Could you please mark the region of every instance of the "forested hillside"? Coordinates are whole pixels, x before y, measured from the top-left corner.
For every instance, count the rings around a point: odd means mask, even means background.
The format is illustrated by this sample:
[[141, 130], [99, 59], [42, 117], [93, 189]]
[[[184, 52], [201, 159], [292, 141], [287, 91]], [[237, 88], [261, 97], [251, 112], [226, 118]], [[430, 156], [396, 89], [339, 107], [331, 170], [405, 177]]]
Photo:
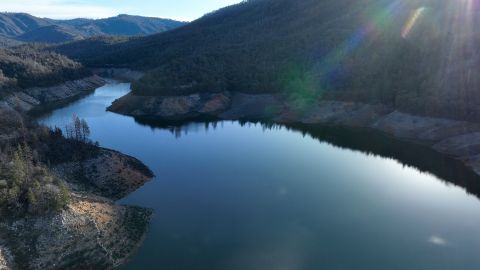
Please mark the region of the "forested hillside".
[[[119, 43], [94, 40], [95, 49], [89, 52], [72, 43], [60, 47], [56, 50], [92, 66], [122, 66], [148, 71], [145, 77], [133, 85], [135, 95], [171, 95], [198, 92], [240, 91], [251, 93], [282, 92], [294, 97], [329, 98], [387, 104], [401, 110], [415, 113], [460, 118], [480, 118], [480, 94], [478, 90], [480, 83], [480, 57], [477, 44], [480, 38], [480, 24], [479, 3], [474, 1], [430, 0], [256, 0], [251, 0], [212, 13], [178, 30]], [[89, 45], [86, 40], [82, 46]]]
[[21, 42], [13, 39], [1, 36], [0, 37], [0, 48], [11, 47], [16, 46], [21, 44]]
[[135, 16], [123, 14], [118, 16], [104, 19], [92, 20], [84, 20], [81, 24], [76, 21], [56, 21], [64, 25], [69, 25], [74, 27], [78, 30], [90, 36], [95, 35], [110, 35], [133, 36], [153, 34], [166, 31], [185, 25], [185, 23], [173, 20], [149, 17]]
[[70, 41], [80, 40], [85, 38], [81, 32], [65, 27], [54, 25], [47, 26], [41, 27], [25, 33], [15, 38], [18, 40], [25, 42], [52, 43], [60, 43]]
[[84, 77], [91, 73], [80, 64], [62, 55], [51, 52], [40, 51], [39, 48], [32, 45], [24, 45], [10, 49], [0, 49], [0, 98], [6, 91], [10, 91], [23, 88], [49, 86], [55, 85], [68, 80], [72, 80]]

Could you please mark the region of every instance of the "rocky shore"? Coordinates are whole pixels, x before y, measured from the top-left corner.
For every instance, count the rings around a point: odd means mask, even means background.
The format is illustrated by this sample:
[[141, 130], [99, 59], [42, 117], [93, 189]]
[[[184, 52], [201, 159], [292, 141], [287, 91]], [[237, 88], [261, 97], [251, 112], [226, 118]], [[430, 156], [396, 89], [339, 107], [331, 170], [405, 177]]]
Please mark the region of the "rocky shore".
[[59, 106], [66, 104], [92, 92], [99, 87], [103, 86], [105, 83], [104, 79], [94, 74], [93, 76], [73, 81], [68, 81], [58, 85], [50, 87], [38, 87], [30, 88], [15, 92], [0, 101], [0, 106], [3, 104], [19, 110], [31, 112], [47, 111]]
[[151, 210], [116, 205], [110, 200], [88, 196], [87, 197], [75, 195], [66, 209], [60, 212], [38, 217], [28, 217], [18, 220], [0, 223], [0, 229], [2, 233], [2, 238], [11, 255], [10, 259], [3, 269], [113, 269], [124, 263], [137, 248], [142, 241], [148, 226], [151, 214]]
[[[70, 189], [78, 193], [83, 194], [100, 196], [108, 198], [112, 200], [119, 200], [142, 186], [153, 178], [153, 173], [144, 165], [139, 160], [116, 151], [107, 149], [101, 148], [98, 154], [94, 157], [81, 162], [70, 162], [57, 165], [54, 169], [59, 176], [65, 179], [69, 179], [68, 183]], [[82, 175], [82, 179], [76, 181], [77, 175]]]
[[153, 175], [151, 171], [137, 159], [112, 150], [99, 148], [98, 154], [82, 162], [73, 162], [61, 163], [54, 166], [53, 170], [57, 177], [65, 182], [71, 193], [71, 201], [63, 210], [39, 216], [32, 216], [28, 215], [22, 218], [3, 218], [0, 222], [0, 269], [80, 269], [114, 269], [124, 264], [139, 247], [145, 238], [152, 214], [151, 210], [137, 207], [117, 205], [115, 201], [122, 198], [140, 187], [152, 179]]
[[[95, 154], [82, 161], [58, 163], [51, 168], [54, 174], [65, 183], [71, 193], [71, 200], [63, 210], [38, 216], [28, 215], [22, 218], [2, 217], [0, 224], [0, 270], [9, 269], [77, 269], [81, 270], [94, 269], [114, 269], [124, 264], [138, 248], [145, 238], [152, 214], [151, 210], [135, 207], [118, 205], [115, 201], [124, 197], [137, 189], [153, 178], [153, 173], [137, 159], [112, 150], [96, 147]], [[33, 88], [14, 93], [0, 101], [0, 114], [5, 117], [0, 118], [0, 142], [5, 143], [16, 140], [21, 136], [26, 121], [21, 114], [48, 110], [90, 93], [105, 83], [103, 79], [97, 76], [93, 76], [84, 79], [65, 83], [54, 87], [44, 88]]]
[[471, 122], [414, 115], [398, 111], [383, 105], [375, 105], [350, 102], [332, 101], [292, 100], [283, 95], [253, 95], [227, 92], [223, 93], [197, 94], [186, 96], [155, 97], [127, 95], [114, 102], [108, 109], [114, 112], [139, 118], [153, 118], [158, 120], [173, 121], [200, 118], [212, 118], [220, 120], [234, 120], [267, 121], [282, 124], [292, 124], [297, 123], [366, 128], [380, 131], [395, 138], [427, 145], [438, 152], [461, 161], [473, 170], [476, 174], [480, 175], [480, 124]]

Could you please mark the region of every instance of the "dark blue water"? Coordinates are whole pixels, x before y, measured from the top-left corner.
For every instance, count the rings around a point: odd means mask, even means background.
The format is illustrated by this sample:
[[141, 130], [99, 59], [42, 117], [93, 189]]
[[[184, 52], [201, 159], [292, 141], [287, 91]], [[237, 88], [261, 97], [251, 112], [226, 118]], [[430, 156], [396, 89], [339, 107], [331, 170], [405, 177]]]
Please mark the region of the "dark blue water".
[[[63, 127], [75, 113], [90, 123], [93, 139], [105, 147], [115, 149], [139, 158], [155, 172], [157, 178], [126, 198], [121, 203], [153, 208], [155, 212], [147, 238], [136, 256], [126, 265], [125, 269], [198, 270], [294, 270], [347, 269], [480, 269], [480, 203], [476, 196], [467, 193], [465, 189], [437, 177], [401, 163], [396, 160], [349, 149], [344, 145], [340, 148], [321, 139], [282, 127], [267, 128], [259, 124], [242, 125], [236, 122], [222, 122], [215, 125], [191, 124], [175, 128], [156, 128], [138, 123], [134, 119], [104, 111], [111, 102], [129, 91], [129, 85], [112, 83], [97, 90], [94, 94], [42, 118], [41, 122], [51, 126]], [[437, 158], [424, 155], [427, 168], [436, 167]], [[416, 156], [415, 151], [402, 147], [404, 162], [408, 163], [408, 155]], [[459, 176], [461, 184], [467, 181], [461, 173], [448, 171], [445, 175]], [[440, 174], [449, 164], [438, 164]], [[323, 135], [334, 141], [341, 135]], [[365, 145], [351, 149], [369, 148]], [[398, 152], [393, 148], [386, 152]], [[470, 190], [476, 184], [468, 184]]]

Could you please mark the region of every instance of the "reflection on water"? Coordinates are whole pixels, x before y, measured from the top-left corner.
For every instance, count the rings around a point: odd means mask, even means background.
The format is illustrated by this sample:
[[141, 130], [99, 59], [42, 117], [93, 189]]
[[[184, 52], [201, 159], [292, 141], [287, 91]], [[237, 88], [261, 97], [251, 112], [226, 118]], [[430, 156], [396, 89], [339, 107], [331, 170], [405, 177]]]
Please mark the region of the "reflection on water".
[[[325, 142], [342, 149], [358, 151], [368, 155], [376, 155], [387, 158], [391, 158], [401, 162], [403, 166], [407, 166], [415, 168], [422, 172], [430, 173], [436, 176], [440, 179], [466, 189], [467, 192], [480, 198], [480, 177], [459, 161], [441, 154], [426, 146], [392, 138], [378, 131], [362, 128], [351, 128], [322, 125], [308, 124], [296, 124], [282, 125], [271, 123], [240, 121], [240, 126], [251, 126], [259, 125], [264, 130], [280, 130], [284, 128], [293, 132], [299, 132], [304, 136], [308, 136], [321, 142]], [[189, 133], [206, 132], [210, 130], [214, 130], [218, 127], [222, 128], [225, 122], [208, 120], [193, 122], [168, 122], [143, 119], [136, 119], [136, 123], [155, 129], [162, 129], [170, 131], [177, 138], [184, 136], [188, 136]]]
[[[63, 127], [74, 113], [87, 120], [90, 125], [93, 139], [103, 146], [137, 157], [153, 170], [157, 178], [124, 199], [120, 203], [152, 208], [155, 212], [148, 235], [139, 252], [123, 269], [220, 270], [283, 270], [352, 269], [458, 269], [477, 270], [480, 263], [480, 208], [478, 179], [459, 163], [437, 154], [425, 147], [392, 140], [379, 133], [369, 131], [305, 125], [282, 126], [256, 123], [222, 122], [184, 123], [180, 124], [139, 121], [104, 110], [115, 99], [129, 91], [128, 84], [110, 84], [97, 90], [94, 94], [40, 119], [46, 125]], [[469, 196], [463, 189], [476, 196]]]

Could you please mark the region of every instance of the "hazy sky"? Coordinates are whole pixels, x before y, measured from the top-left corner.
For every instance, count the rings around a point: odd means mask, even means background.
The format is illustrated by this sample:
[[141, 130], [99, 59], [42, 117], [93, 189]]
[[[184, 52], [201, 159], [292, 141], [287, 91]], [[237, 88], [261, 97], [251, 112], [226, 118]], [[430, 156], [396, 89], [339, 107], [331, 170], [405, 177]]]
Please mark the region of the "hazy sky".
[[75, 18], [79, 17], [90, 18], [100, 18], [114, 16], [120, 14], [127, 14], [168, 18], [190, 21], [196, 19], [204, 14], [222, 7], [241, 2], [241, 0], [0, 0], [0, 12], [8, 11], [11, 12], [25, 12], [37, 16], [55, 18]]

